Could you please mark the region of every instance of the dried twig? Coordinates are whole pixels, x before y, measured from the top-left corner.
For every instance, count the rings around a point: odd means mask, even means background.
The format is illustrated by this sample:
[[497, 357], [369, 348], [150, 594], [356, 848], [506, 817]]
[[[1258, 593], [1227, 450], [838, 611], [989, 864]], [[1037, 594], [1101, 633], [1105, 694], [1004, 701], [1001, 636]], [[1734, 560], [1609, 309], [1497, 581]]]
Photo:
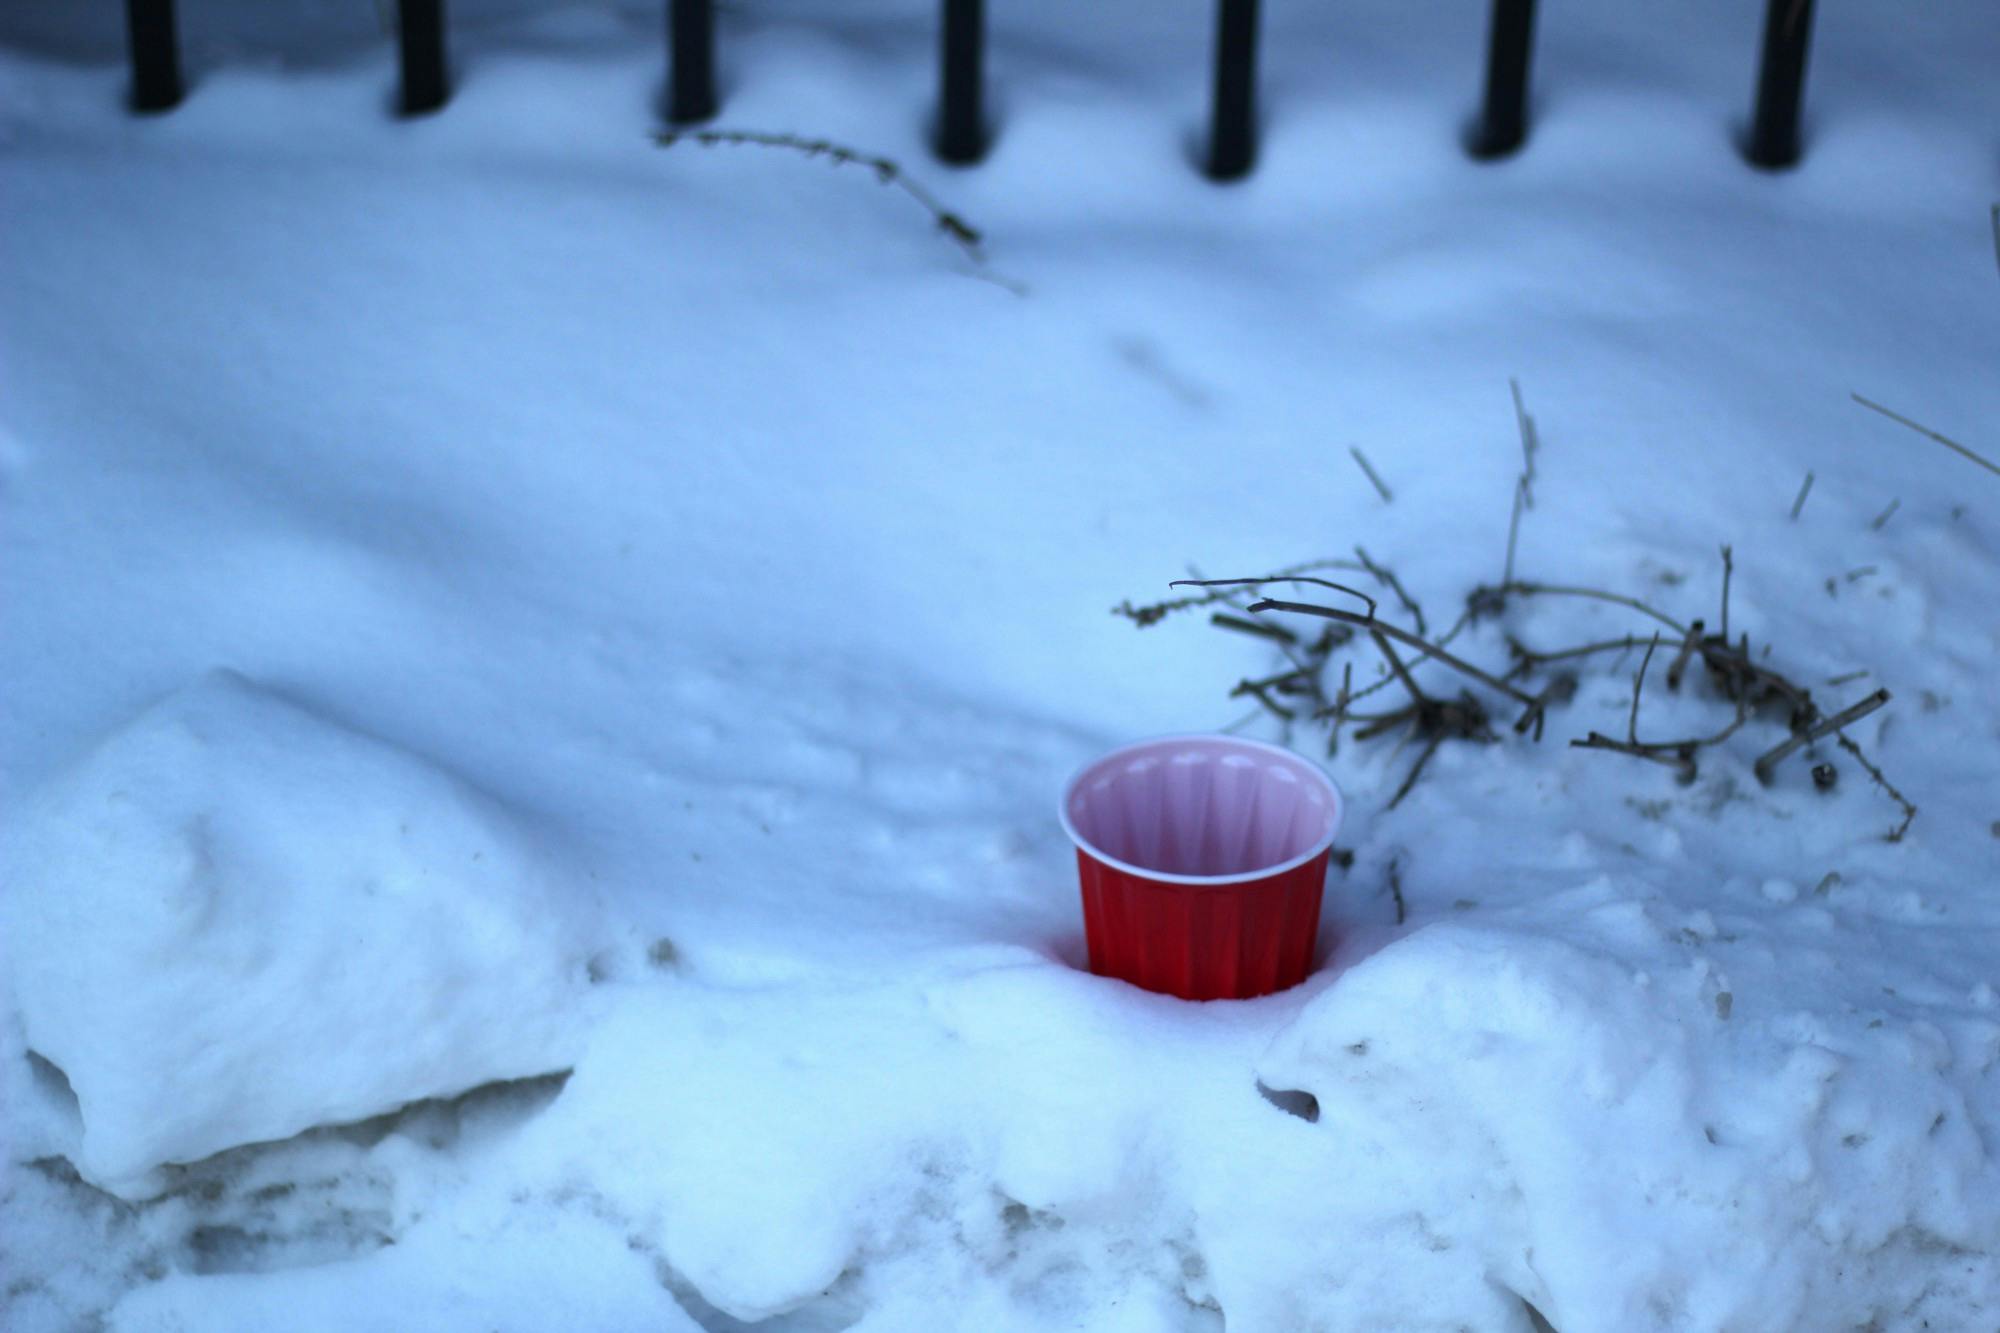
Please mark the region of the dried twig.
[[1814, 473], [1808, 469], [1800, 489], [1791, 508], [1789, 517], [1791, 521], [1797, 521], [1814, 483]]
[[1531, 510], [1534, 506], [1532, 487], [1535, 476], [1535, 455], [1539, 447], [1538, 432], [1533, 418], [1526, 410], [1518, 380], [1510, 376], [1509, 383], [1523, 454], [1523, 470], [1517, 487], [1524, 507]]
[[1363, 569], [1395, 594], [1402, 607], [1412, 615], [1418, 635], [1427, 634], [1424, 615], [1421, 607], [1406, 591], [1397, 576], [1391, 571], [1377, 564], [1358, 543], [1354, 551]]
[[[1241, 585], [1240, 581], [1214, 581], [1217, 586], [1207, 593], [1135, 607], [1128, 600], [1111, 609], [1112, 614], [1126, 617], [1142, 628], [1155, 624], [1174, 612], [1219, 603], [1234, 603]], [[1313, 571], [1334, 569], [1363, 571], [1363, 567], [1350, 560], [1338, 558], [1311, 561], [1283, 568], [1268, 577], [1272, 581], [1299, 579]]]
[[1475, 589], [1468, 599], [1469, 604], [1483, 602], [1490, 607], [1504, 604], [1504, 599], [1510, 595], [1537, 596], [1567, 596], [1598, 600], [1627, 607], [1646, 615], [1679, 634], [1686, 634], [1687, 627], [1643, 602], [1628, 596], [1598, 589], [1520, 581], [1509, 581], [1496, 588], [1482, 587]]
[[1530, 649], [1516, 639], [1509, 638], [1508, 647], [1515, 660], [1515, 667], [1508, 674], [1524, 676], [1546, 664], [1609, 651], [1628, 651], [1643, 642], [1631, 634], [1620, 638], [1590, 643], [1567, 649], [1545, 652]]
[[[1367, 603], [1368, 610], [1365, 616], [1353, 623], [1365, 628], [1375, 617], [1377, 606], [1375, 599], [1353, 587], [1321, 578], [1290, 575], [1275, 575], [1228, 579], [1206, 579], [1194, 578], [1170, 581], [1169, 587], [1192, 586], [1223, 587], [1252, 587], [1272, 582], [1308, 583], [1345, 593]], [[1254, 604], [1245, 609], [1254, 613], [1260, 606]]]
[[1420, 706], [1428, 701], [1426, 696], [1418, 686], [1389, 641], [1378, 629], [1371, 629], [1371, 636], [1391, 669], [1410, 694], [1413, 703]]
[[1755, 761], [1754, 770], [1760, 781], [1768, 782], [1773, 768], [1794, 751], [1867, 716], [1888, 703], [1892, 697], [1887, 689], [1879, 689], [1868, 697], [1840, 712], [1797, 731], [1784, 741], [1773, 747]]
[[1534, 703], [1531, 696], [1441, 648], [1393, 625], [1368, 616], [1323, 606], [1267, 598], [1252, 604], [1248, 609], [1252, 613], [1273, 610], [1320, 616], [1338, 620], [1382, 635], [1424, 652], [1429, 656], [1476, 681], [1525, 705]]
[[1503, 569], [1502, 588], [1516, 587], [1513, 575], [1521, 514], [1526, 506], [1528, 488], [1526, 480], [1522, 478], [1517, 480], [1514, 490]]
[[974, 263], [984, 263], [979, 231], [943, 205], [890, 158], [864, 152], [822, 139], [808, 139], [796, 135], [732, 130], [664, 130], [655, 134], [656, 144], [669, 148], [688, 140], [703, 146], [752, 146], [795, 151], [809, 158], [824, 157], [836, 165], [856, 165], [872, 171], [881, 183], [898, 187], [930, 214], [938, 229], [948, 236]]
[[1334, 704], [1322, 716], [1329, 716], [1331, 720], [1328, 755], [1337, 754], [1340, 729], [1346, 718], [1346, 714], [1351, 698], [1352, 661], [1343, 664], [1342, 682]]
[[1393, 494], [1377, 473], [1358, 446], [1350, 446], [1350, 453], [1386, 504], [1393, 502]]
[[1289, 645], [1295, 645], [1299, 642], [1297, 634], [1285, 627], [1271, 622], [1260, 622], [1218, 612], [1210, 614], [1210, 624], [1238, 632], [1272, 640]]
[[1636, 725], [1640, 707], [1643, 685], [1648, 667], [1659, 642], [1659, 635], [1655, 633], [1648, 645], [1634, 680], [1631, 706], [1628, 721], [1628, 741], [1635, 746], [1640, 745], [1636, 731]]
[[2000, 475], [2000, 467], [1967, 447], [1932, 429], [1916, 422], [1864, 397], [1856, 392], [1850, 395], [1858, 403], [1941, 444], [1989, 471]]
[[1871, 521], [1870, 528], [1874, 531], [1880, 531], [1887, 523], [1900, 506], [1900, 497], [1893, 499], [1887, 507]]
[[1679, 651], [1669, 667], [1666, 678], [1668, 689], [1673, 692], [1678, 692], [1685, 667], [1690, 658], [1701, 649], [1704, 639], [1704, 621], [1696, 620], [1689, 627], [1683, 638]]
[[1386, 805], [1384, 810], [1393, 810], [1414, 787], [1429, 760], [1447, 737], [1445, 733], [1439, 732], [1430, 738], [1402, 782]]
[[1672, 748], [1655, 744], [1639, 744], [1617, 741], [1593, 730], [1584, 739], [1572, 739], [1569, 744], [1573, 748], [1600, 749], [1621, 753], [1674, 768], [1679, 779], [1684, 783], [1692, 781], [1697, 776], [1692, 744], [1684, 743]]
[[1721, 599], [1720, 632], [1721, 638], [1726, 642], [1729, 636], [1729, 599], [1731, 578], [1733, 573], [1733, 555], [1731, 547], [1725, 544], [1721, 548], [1723, 564], [1723, 577]]
[[1402, 890], [1398, 859], [1392, 857], [1388, 870], [1388, 883], [1392, 895], [1396, 913], [1395, 925], [1405, 924], [1407, 913], [1406, 905]]
[[1885, 840], [1893, 843], [1901, 841], [1918, 811], [1904, 796], [1866, 756], [1855, 742], [1842, 734], [1837, 736], [1838, 743], [1854, 757], [1870, 775], [1873, 781], [1901, 807], [1904, 816], [1901, 822], [1885, 836]]

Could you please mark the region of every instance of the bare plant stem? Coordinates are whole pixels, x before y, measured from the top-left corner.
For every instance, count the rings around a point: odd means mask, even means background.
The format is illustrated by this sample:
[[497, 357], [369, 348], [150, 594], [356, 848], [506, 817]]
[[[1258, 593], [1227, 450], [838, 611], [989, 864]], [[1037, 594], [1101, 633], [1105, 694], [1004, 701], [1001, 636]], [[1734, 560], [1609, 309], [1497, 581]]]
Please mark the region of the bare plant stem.
[[1501, 595], [1519, 594], [1526, 596], [1550, 595], [1575, 597], [1598, 600], [1627, 607], [1650, 617], [1678, 634], [1686, 634], [1687, 627], [1643, 602], [1627, 596], [1598, 589], [1527, 582], [1509, 581], [1497, 589], [1484, 590]]
[[1386, 805], [1385, 810], [1394, 810], [1414, 787], [1428, 762], [1446, 738], [1446, 733], [1440, 732], [1430, 738], [1402, 782]]
[[1398, 679], [1402, 682], [1415, 704], [1421, 705], [1427, 701], [1427, 697], [1418, 686], [1388, 640], [1379, 629], [1371, 630], [1371, 636]]
[[1725, 544], [1721, 549], [1723, 564], [1723, 577], [1721, 601], [1720, 632], [1722, 640], [1726, 642], [1729, 636], [1729, 597], [1731, 580], [1733, 572], [1733, 555], [1731, 547]]
[[[1856, 392], [1850, 395], [1858, 403], [1943, 445], [1990, 472], [2000, 475], [2000, 467], [1967, 447], [1932, 429], [1916, 422], [1864, 397]], [[1996, 245], [2000, 245], [2000, 234], [1996, 234]]]
[[1519, 479], [1514, 489], [1505, 556], [1503, 563], [1502, 588], [1517, 586], [1513, 576], [1520, 518], [1527, 502], [1528, 487], [1526, 479]]
[[1648, 667], [1659, 642], [1657, 631], [1649, 642], [1634, 680], [1632, 700], [1628, 722], [1628, 739], [1633, 746], [1640, 745], [1636, 731], [1636, 727], [1644, 681]]
[[1420, 635], [1428, 633], [1422, 607], [1409, 595], [1396, 575], [1388, 569], [1377, 564], [1361, 546], [1357, 545], [1355, 551], [1358, 560], [1365, 571], [1394, 593], [1402, 607], [1409, 612], [1415, 623], [1416, 632]]
[[1814, 472], [1807, 470], [1804, 480], [1790, 511], [1790, 520], [1794, 522], [1798, 519], [1814, 483]]
[[1885, 840], [1893, 843], [1901, 841], [1918, 811], [1866, 756], [1857, 744], [1842, 734], [1837, 737], [1838, 743], [1857, 760], [1870, 775], [1873, 781], [1887, 793], [1901, 807], [1904, 816], [1901, 822], [1887, 834]]
[[857, 165], [872, 171], [881, 183], [896, 186], [925, 209], [938, 227], [976, 263], [984, 263], [980, 232], [937, 200], [893, 160], [820, 139], [809, 139], [789, 134], [723, 130], [669, 130], [657, 132], [654, 140], [663, 148], [690, 140], [703, 146], [752, 146], [794, 151], [811, 158], [825, 157], [836, 165]]
[[1535, 477], [1535, 455], [1539, 448], [1538, 432], [1533, 417], [1527, 412], [1518, 380], [1510, 376], [1509, 383], [1523, 454], [1523, 470], [1517, 487], [1523, 507], [1531, 510], [1534, 506], [1532, 487]]
[[1360, 468], [1377, 491], [1385, 503], [1393, 503], [1393, 494], [1377, 473], [1358, 446], [1350, 446], [1350, 452]]
[[1666, 680], [1670, 691], [1678, 692], [1686, 664], [1701, 648], [1704, 635], [1704, 622], [1697, 620], [1691, 624], [1684, 636], [1680, 648], [1668, 670]]
[[1294, 645], [1298, 644], [1298, 636], [1288, 628], [1273, 623], [1252, 621], [1219, 612], [1210, 614], [1210, 624], [1237, 632], [1273, 640], [1283, 644]]
[[1531, 696], [1448, 652], [1398, 627], [1376, 619], [1372, 614], [1366, 615], [1310, 604], [1264, 598], [1247, 608], [1252, 614], [1273, 610], [1321, 616], [1354, 625], [1415, 648], [1451, 668], [1524, 705], [1534, 703]]
[[1892, 696], [1887, 689], [1879, 689], [1859, 702], [1794, 734], [1769, 750], [1755, 761], [1754, 769], [1760, 781], [1768, 783], [1774, 766], [1798, 749], [1859, 720], [1887, 704]]

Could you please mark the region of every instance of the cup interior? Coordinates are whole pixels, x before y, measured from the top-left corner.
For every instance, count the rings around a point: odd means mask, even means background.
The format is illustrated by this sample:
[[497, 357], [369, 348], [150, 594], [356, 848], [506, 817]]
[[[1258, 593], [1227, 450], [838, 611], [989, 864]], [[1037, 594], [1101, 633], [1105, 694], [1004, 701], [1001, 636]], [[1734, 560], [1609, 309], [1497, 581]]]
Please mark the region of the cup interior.
[[1302, 862], [1330, 846], [1340, 822], [1340, 798], [1331, 781], [1315, 765], [1280, 747], [1223, 736], [1169, 737], [1121, 748], [1085, 767], [1066, 788], [1062, 809], [1064, 825], [1079, 847], [1100, 859], [1164, 879], [1220, 882], [1263, 877]]

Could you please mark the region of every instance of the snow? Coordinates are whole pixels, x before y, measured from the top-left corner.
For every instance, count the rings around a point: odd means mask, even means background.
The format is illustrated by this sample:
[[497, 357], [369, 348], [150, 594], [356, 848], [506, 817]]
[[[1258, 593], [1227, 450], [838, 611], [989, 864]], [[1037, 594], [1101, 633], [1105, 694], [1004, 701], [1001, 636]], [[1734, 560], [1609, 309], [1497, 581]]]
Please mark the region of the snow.
[[9, 840], [6, 938], [27, 1046], [65, 1073], [77, 1103], [81, 1139], [67, 1154], [87, 1181], [130, 1199], [159, 1193], [154, 1168], [393, 1110], [412, 1100], [568, 1068], [587, 984], [581, 905], [561, 892], [532, 839], [490, 803], [421, 761], [281, 701], [232, 673], [217, 672], [121, 728], [15, 814]]
[[[2000, 1305], [2000, 810], [1993, 793], [2000, 481], [1850, 400], [1858, 391], [1994, 457], [2000, 401], [1991, 17], [1976, 3], [1818, 15], [1804, 163], [1783, 176], [1748, 171], [1730, 146], [1757, 37], [1754, 5], [1542, 7], [1534, 135], [1518, 159], [1476, 166], [1459, 149], [1485, 22], [1478, 7], [1362, 3], [1267, 12], [1259, 169], [1226, 189], [1193, 172], [1210, 17], [1201, 6], [1011, 4], [992, 13], [996, 144], [977, 169], [937, 167], [922, 142], [935, 72], [931, 10], [881, 1], [739, 5], [721, 14], [725, 126], [823, 136], [890, 157], [987, 236], [977, 265], [869, 174], [766, 150], [653, 145], [660, 67], [656, 5], [454, 4], [455, 99], [435, 118], [388, 117], [394, 63], [365, 6], [187, 5], [191, 98], [156, 120], [122, 115], [115, 12], [0, 15], [0, 959], [0, 1321], [8, 1328], [1186, 1330], [1980, 1328]], [[1516, 560], [1522, 576], [1631, 592], [1683, 621], [1717, 615], [1723, 543], [1735, 552], [1729, 622], [1831, 708], [1886, 685], [1895, 700], [1848, 732], [1922, 812], [1895, 844], [1898, 808], [1831, 742], [1755, 777], [1768, 723], [1703, 753], [1697, 778], [1565, 742], [1625, 730], [1638, 654], [1601, 658], [1540, 743], [1446, 744], [1392, 809], [1415, 746], [1348, 740], [1328, 763], [1349, 804], [1312, 979], [1259, 1001], [1186, 1004], [1088, 975], [1061, 778], [1123, 740], [1237, 723], [1227, 687], [1277, 659], [1190, 613], [1140, 631], [1105, 611], [1186, 573], [1249, 574], [1366, 545], [1442, 623], [1501, 567], [1520, 454], [1507, 380], [1517, 377], [1543, 442]], [[1621, 606], [1532, 597], [1456, 641], [1473, 660], [1651, 630]], [[1645, 736], [1712, 734], [1730, 711], [1704, 684], [1668, 692], [1655, 662], [1639, 726]], [[1358, 444], [1393, 491], [1386, 503], [1346, 456]]]

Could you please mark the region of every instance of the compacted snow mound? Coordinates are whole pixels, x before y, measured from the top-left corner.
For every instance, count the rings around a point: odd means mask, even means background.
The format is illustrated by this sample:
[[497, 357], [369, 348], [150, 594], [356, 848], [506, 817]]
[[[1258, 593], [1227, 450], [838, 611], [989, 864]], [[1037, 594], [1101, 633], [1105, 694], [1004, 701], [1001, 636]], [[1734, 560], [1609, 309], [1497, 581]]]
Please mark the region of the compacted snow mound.
[[232, 673], [218, 672], [152, 708], [23, 805], [4, 842], [6, 961], [30, 1048], [66, 1073], [81, 1114], [80, 1143], [63, 1146], [87, 1180], [131, 1198], [148, 1193], [150, 1169], [500, 1080], [567, 1067], [586, 970], [588, 917], [561, 896], [535, 843], [492, 801], [419, 759], [282, 701]]
[[[1943, 1327], [2000, 1280], [2000, 1191], [1970, 1104], [1985, 1071], [1954, 1060], [1950, 1043], [1933, 1023], [1780, 1014], [1768, 1021], [1735, 1019], [1708, 966], [1652, 952], [1644, 967], [1592, 948], [1509, 929], [1442, 923], [1416, 931], [1362, 962], [1308, 1005], [1259, 1062], [1260, 1079], [1316, 1096], [1320, 1132], [1364, 1162], [1390, 1148], [1436, 1145], [1435, 1186], [1420, 1215], [1428, 1232], [1470, 1237], [1494, 1280], [1529, 1300], [1560, 1329], [1729, 1328]], [[1594, 925], [1625, 924], [1622, 953], [1641, 940], [1644, 913], [1600, 883]]]

